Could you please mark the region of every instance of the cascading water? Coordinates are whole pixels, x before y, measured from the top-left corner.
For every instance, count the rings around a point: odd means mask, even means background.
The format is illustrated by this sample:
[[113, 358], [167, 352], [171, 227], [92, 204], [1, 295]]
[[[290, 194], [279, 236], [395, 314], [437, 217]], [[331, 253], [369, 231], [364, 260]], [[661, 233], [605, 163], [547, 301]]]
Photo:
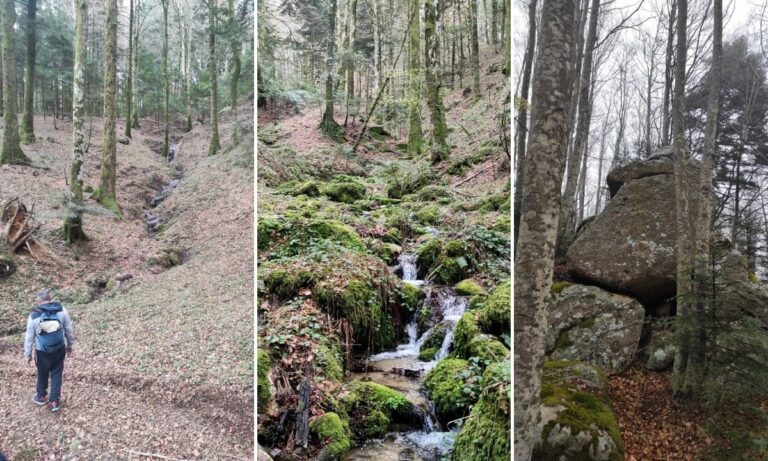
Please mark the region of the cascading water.
[[[432, 361], [422, 361], [418, 358], [421, 347], [433, 331], [434, 327], [428, 329], [419, 336], [418, 331], [417, 314], [407, 326], [408, 342], [400, 345], [395, 350], [380, 353], [369, 357], [368, 362], [371, 367], [388, 371], [394, 368], [410, 372], [409, 376], [421, 376], [417, 378], [410, 378], [385, 372], [368, 374], [371, 379], [401, 390], [421, 410], [423, 418], [423, 430], [392, 434], [382, 441], [373, 441], [358, 449], [353, 450], [347, 457], [348, 461], [403, 459], [398, 456], [408, 456], [407, 459], [430, 461], [439, 459], [451, 449], [456, 435], [456, 430], [446, 430], [441, 428], [434, 415], [434, 404], [421, 394], [421, 380], [439, 361], [447, 356], [450, 351], [455, 326], [468, 305], [468, 298], [457, 295], [453, 289], [448, 287], [424, 286], [427, 296], [425, 303], [446, 328], [446, 334], [439, 350]], [[398, 259], [401, 266], [404, 282], [423, 287], [424, 281], [417, 279], [416, 255], [403, 252]]]

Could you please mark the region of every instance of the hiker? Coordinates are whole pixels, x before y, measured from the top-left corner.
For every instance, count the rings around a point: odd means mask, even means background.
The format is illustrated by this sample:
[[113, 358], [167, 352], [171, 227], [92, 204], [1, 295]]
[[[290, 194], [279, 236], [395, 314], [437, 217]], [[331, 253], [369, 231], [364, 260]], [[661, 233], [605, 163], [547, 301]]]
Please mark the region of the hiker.
[[[31, 312], [28, 320], [24, 348], [24, 352], [28, 365], [32, 366], [32, 347], [34, 339], [35, 351], [35, 361], [37, 368], [37, 388], [32, 400], [37, 405], [49, 404], [51, 411], [55, 412], [60, 409], [60, 397], [65, 356], [71, 354], [74, 341], [72, 324], [69, 314], [58, 301], [53, 301], [50, 293], [46, 288], [37, 293], [37, 307]], [[51, 393], [47, 394], [49, 375], [51, 383]]]

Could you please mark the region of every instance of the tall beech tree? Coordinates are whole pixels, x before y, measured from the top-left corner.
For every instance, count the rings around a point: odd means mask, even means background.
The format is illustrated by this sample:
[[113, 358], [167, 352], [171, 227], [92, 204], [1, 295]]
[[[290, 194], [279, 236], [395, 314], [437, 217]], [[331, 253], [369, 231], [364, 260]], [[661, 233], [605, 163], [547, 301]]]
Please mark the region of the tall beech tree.
[[420, 15], [419, 11], [420, 7], [418, 0], [408, 0], [408, 7], [411, 24], [410, 25], [408, 72], [408, 133], [407, 152], [411, 155], [418, 155], [421, 151], [423, 143], [423, 134], [419, 109], [420, 95], [421, 67], [419, 49], [420, 51]]
[[536, 62], [536, 77], [533, 81], [532, 98], [532, 118], [526, 170], [524, 177], [521, 221], [514, 270], [515, 281], [514, 294], [515, 309], [514, 314], [514, 373], [515, 377], [514, 400], [514, 460], [529, 461], [532, 455], [538, 421], [544, 341], [547, 330], [547, 302], [553, 273], [555, 246], [560, 209], [562, 175], [568, 141], [569, 92], [573, 70], [571, 57], [573, 52], [574, 0], [543, 0], [539, 50]]
[[105, 16], [104, 65], [104, 97], [103, 112], [104, 118], [102, 151], [101, 156], [101, 170], [99, 187], [94, 194], [95, 198], [103, 205], [117, 214], [122, 215], [117, 199], [117, 189], [116, 185], [117, 175], [116, 140], [116, 105], [117, 83], [116, 67], [117, 55], [117, 5], [116, 0], [105, 0]]
[[24, 96], [22, 121], [20, 131], [20, 141], [27, 144], [35, 142], [34, 125], [34, 104], [36, 60], [36, 43], [37, 39], [36, 24], [37, 3], [36, 0], [27, 0], [27, 50], [25, 71], [24, 78]]
[[17, 80], [16, 73], [8, 70], [16, 69], [15, 40], [14, 26], [16, 19], [14, 0], [0, 0], [2, 7], [2, 57], [4, 73], [3, 77], [3, 134], [2, 147], [0, 151], [0, 164], [18, 164], [27, 165], [31, 163], [29, 158], [25, 154], [20, 145], [20, 138], [17, 115]]
[[432, 153], [433, 162], [443, 160], [447, 157], [448, 146], [446, 140], [447, 130], [445, 118], [445, 110], [440, 90], [442, 78], [440, 71], [440, 36], [436, 33], [440, 18], [440, 11], [437, 7], [437, 0], [425, 0], [424, 7], [424, 24], [425, 72], [425, 77], [427, 104], [430, 110], [433, 129], [432, 136], [433, 140]]
[[216, 17], [218, 8], [215, 0], [207, 0], [209, 19], [208, 35], [209, 37], [209, 65], [210, 79], [211, 83], [210, 96], [211, 127], [208, 154], [209, 156], [217, 154], [221, 148], [219, 136], [218, 121], [218, 64], [216, 54], [216, 26], [217, 22]]
[[125, 136], [131, 139], [132, 135], [131, 127], [132, 129], [133, 97], [133, 83], [134, 79], [133, 74], [134, 70], [133, 53], [134, 53], [133, 46], [134, 11], [134, 0], [128, 0], [129, 6], [128, 39], [128, 74], [126, 80], [126, 90], [125, 94], [126, 110]]

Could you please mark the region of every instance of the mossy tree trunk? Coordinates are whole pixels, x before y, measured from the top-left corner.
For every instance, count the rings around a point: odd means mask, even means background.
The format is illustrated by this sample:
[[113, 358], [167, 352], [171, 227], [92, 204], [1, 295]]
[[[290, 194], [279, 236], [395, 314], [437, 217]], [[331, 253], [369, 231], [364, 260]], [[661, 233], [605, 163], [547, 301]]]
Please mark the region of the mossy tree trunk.
[[[503, 32], [502, 30], [504, 45], [504, 57], [503, 74], [508, 77], [511, 75], [511, 35], [510, 31], [511, 17], [511, 0], [504, 0], [504, 23]], [[535, 0], [529, 0], [534, 3], [535, 3]], [[535, 16], [535, 9], [534, 11], [534, 18]]]
[[443, 101], [440, 91], [442, 78], [441, 78], [439, 62], [440, 50], [439, 36], [436, 32], [438, 23], [440, 19], [440, 10], [437, 6], [437, 0], [424, 0], [424, 35], [425, 57], [425, 76], [427, 103], [430, 109], [433, 128], [433, 161], [440, 161], [446, 159], [448, 150], [446, 139], [447, 131]]
[[408, 67], [409, 82], [408, 91], [408, 133], [407, 152], [411, 155], [416, 155], [420, 154], [423, 142], [423, 135], [420, 115], [419, 111], [420, 103], [420, 81], [421, 77], [420, 72], [420, 8], [418, 0], [408, 0], [410, 20], [409, 58]]
[[218, 125], [218, 65], [216, 57], [216, 48], [215, 44], [216, 28], [216, 19], [217, 9], [216, 0], [208, 0], [209, 26], [209, 67], [211, 83], [210, 105], [211, 117], [211, 130], [209, 147], [208, 152], [209, 156], [216, 155], [221, 148], [220, 143]]
[[238, 144], [237, 113], [237, 102], [238, 84], [241, 71], [241, 62], [240, 55], [241, 51], [240, 38], [240, 31], [239, 22], [237, 18], [234, 0], [228, 0], [229, 23], [230, 45], [230, 49], [232, 56], [232, 67], [230, 75], [229, 90], [230, 106], [235, 118], [233, 126], [232, 138], [233, 144]]
[[482, 97], [480, 86], [480, 74], [479, 51], [478, 22], [478, 0], [470, 0], [470, 22], [471, 58], [472, 62], [471, 63], [473, 79], [473, 92], [476, 99]]
[[169, 149], [169, 130], [170, 126], [169, 117], [169, 80], [168, 57], [168, 50], [169, 46], [168, 35], [168, 14], [169, 0], [161, 0], [163, 12], [163, 47], [162, 51], [163, 67], [163, 95], [164, 99], [163, 110], [163, 120], [164, 140], [162, 154], [164, 158], [167, 158]]
[[348, 19], [347, 54], [345, 62], [346, 78], [346, 92], [345, 117], [344, 126], [347, 126], [349, 117], [350, 103], [354, 101], [354, 80], [355, 64], [354, 59], [356, 30], [357, 22], [357, 0], [349, 0], [348, 7]]
[[2, 147], [0, 151], [0, 164], [14, 164], [27, 165], [31, 163], [21, 148], [17, 114], [17, 83], [16, 72], [8, 72], [8, 69], [16, 70], [15, 39], [14, 25], [16, 18], [14, 0], [1, 0], [2, 4], [2, 56], [4, 73], [3, 86], [3, 96], [4, 100], [3, 113], [3, 134]]
[[187, 114], [186, 117], [186, 131], [188, 132], [192, 130], [192, 114], [191, 91], [191, 44], [190, 39], [189, 26], [185, 25], [183, 34], [184, 36], [185, 58], [185, 90]]
[[514, 311], [515, 368], [514, 417], [515, 460], [526, 461], [531, 459], [539, 416], [542, 365], [547, 327], [547, 299], [552, 280], [555, 244], [559, 214], [563, 168], [568, 142], [568, 122], [569, 90], [573, 73], [572, 54], [573, 50], [574, 0], [559, 1], [544, 0], [542, 12], [539, 51], [536, 64], [537, 77], [533, 81], [533, 105], [527, 170], [524, 176], [522, 217], [515, 264]]
[[326, 19], [328, 24], [327, 37], [326, 74], [325, 95], [326, 105], [320, 125], [320, 129], [327, 135], [333, 139], [338, 140], [344, 135], [334, 118], [334, 72], [336, 49], [335, 37], [336, 33], [337, 0], [330, 0], [328, 11], [326, 11]]
[[126, 92], [125, 96], [126, 104], [126, 115], [125, 136], [131, 139], [132, 135], [131, 131], [133, 106], [132, 105], [133, 99], [133, 86], [133, 35], [134, 13], [134, 0], [128, 0], [129, 4], [129, 17], [128, 38], [129, 42], [128, 51], [128, 73], [126, 83]]
[[[140, 128], [139, 119], [138, 91], [139, 59], [139, 20], [134, 20], [133, 41], [133, 45], [132, 56], [133, 60], [132, 71], [132, 77], [133, 81], [132, 86], [132, 96], [133, 100], [132, 107], [131, 119], [130, 123], [132, 128]], [[135, 11], [135, 17], [139, 19], [141, 8], [141, 0], [136, 0]]]
[[117, 201], [116, 184], [117, 169], [116, 152], [116, 69], [117, 43], [117, 9], [116, 0], [105, 0], [105, 15], [104, 70], [104, 95], [103, 114], [104, 118], [103, 139], [101, 158], [101, 172], [99, 189], [95, 192], [95, 198], [104, 206], [117, 214], [122, 215]]
[[83, 230], [82, 216], [83, 194], [83, 180], [82, 169], [85, 153], [85, 135], [84, 131], [85, 99], [84, 87], [85, 83], [86, 47], [87, 0], [76, 0], [75, 9], [76, 24], [75, 33], [75, 51], [73, 93], [73, 155], [69, 173], [69, 182], [72, 195], [72, 202], [67, 212], [62, 231], [64, 240], [71, 243], [77, 240], [84, 240], [86, 236]]
[[21, 128], [20, 133], [21, 142], [28, 144], [35, 142], [34, 127], [34, 104], [35, 75], [36, 65], [36, 12], [37, 8], [36, 0], [27, 0], [27, 60], [25, 69], [24, 94], [24, 104]]

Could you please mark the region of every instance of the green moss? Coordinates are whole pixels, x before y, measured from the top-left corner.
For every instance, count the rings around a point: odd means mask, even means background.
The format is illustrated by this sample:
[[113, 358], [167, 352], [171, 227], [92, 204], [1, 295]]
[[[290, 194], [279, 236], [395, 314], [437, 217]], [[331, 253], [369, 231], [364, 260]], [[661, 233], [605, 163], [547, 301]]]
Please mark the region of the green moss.
[[279, 220], [272, 218], [260, 218], [257, 223], [257, 248], [262, 251], [268, 249], [273, 240], [273, 236], [282, 229], [282, 225]]
[[435, 263], [435, 267], [432, 272], [434, 282], [448, 285], [456, 283], [463, 279], [467, 276], [467, 261], [463, 257], [455, 258], [441, 255]]
[[422, 347], [419, 354], [419, 360], [425, 361], [429, 361], [433, 360], [439, 349], [437, 347], [433, 347], [425, 348]]
[[[316, 220], [308, 223], [305, 229], [309, 237], [325, 239], [334, 241], [348, 248], [356, 250], [364, 251], [366, 247], [355, 230], [351, 227], [338, 221], [332, 220]], [[296, 236], [301, 238], [301, 235]]]
[[408, 312], [414, 312], [416, 311], [423, 296], [423, 293], [420, 288], [410, 283], [402, 282], [401, 287], [402, 298], [402, 302], [405, 306]]
[[581, 321], [576, 324], [576, 327], [583, 328], [591, 328], [594, 326], [595, 322], [595, 317], [591, 317]]
[[508, 279], [501, 283], [489, 294], [488, 298], [484, 301], [483, 306], [479, 313], [478, 320], [478, 324], [483, 332], [493, 334], [498, 336], [511, 333], [511, 281]]
[[257, 353], [257, 400], [258, 412], [261, 414], [266, 409], [271, 398], [270, 385], [268, 377], [269, 370], [271, 366], [271, 360], [268, 353], [263, 350], [259, 349]]
[[437, 239], [429, 239], [418, 247], [416, 251], [417, 259], [417, 266], [425, 269], [431, 267], [436, 261], [442, 250], [442, 243]]
[[382, 436], [385, 434], [390, 423], [390, 420], [384, 412], [373, 409], [365, 418], [365, 424], [361, 431], [361, 435], [365, 438], [377, 438]]
[[468, 358], [471, 354], [470, 342], [474, 336], [480, 334], [480, 330], [478, 326], [474, 313], [470, 312], [465, 312], [457, 323], [457, 324], [454, 330], [453, 343], [454, 350], [458, 357]]
[[403, 239], [402, 235], [399, 229], [394, 227], [388, 229], [385, 235], [380, 238], [385, 242], [398, 244], [402, 243]]
[[497, 232], [507, 235], [510, 234], [511, 226], [511, 218], [507, 215], [503, 215], [496, 220], [491, 226], [490, 229]]
[[759, 279], [758, 278], [754, 272], [750, 271], [749, 274], [749, 278], [750, 282], [757, 284], [759, 283]]
[[[488, 367], [483, 376], [482, 386], [484, 391], [477, 403], [473, 407], [470, 414], [456, 438], [454, 446], [454, 453], [461, 454], [461, 461], [508, 461], [510, 454], [510, 392], [509, 363], [502, 362]], [[560, 459], [559, 458], [533, 458], [536, 459]]]
[[316, 351], [317, 365], [324, 371], [325, 378], [333, 381], [342, 382], [344, 378], [344, 369], [341, 357], [338, 351], [332, 349], [328, 346], [322, 344], [317, 346]]
[[471, 356], [480, 358], [488, 362], [498, 362], [503, 360], [509, 356], [510, 351], [499, 341], [490, 335], [484, 334], [474, 336], [470, 341], [469, 346]]
[[270, 271], [265, 277], [264, 281], [267, 291], [281, 299], [288, 299], [296, 295], [301, 288], [310, 287], [314, 282], [312, 275], [308, 272], [304, 271], [296, 272], [278, 269]]
[[456, 291], [459, 295], [471, 296], [476, 295], [484, 295], [485, 291], [478, 283], [471, 279], [465, 279], [458, 283], [454, 287]]
[[105, 208], [113, 212], [118, 218], [122, 218], [123, 214], [121, 209], [116, 199], [111, 197], [106, 196], [98, 190], [94, 194], [94, 198]]
[[348, 423], [340, 418], [338, 414], [330, 412], [322, 415], [312, 420], [309, 425], [310, 432], [315, 435], [321, 443], [323, 447], [318, 459], [322, 461], [342, 461], [351, 447], [350, 434]]
[[369, 252], [375, 255], [386, 264], [389, 265], [393, 263], [397, 255], [402, 250], [400, 246], [396, 244], [383, 242], [374, 238], [368, 239], [368, 244], [367, 244]]
[[570, 337], [570, 329], [566, 329], [560, 333], [556, 340], [555, 345], [555, 350], [562, 350], [572, 345], [574, 341]]
[[453, 240], [446, 243], [443, 249], [443, 253], [447, 256], [451, 257], [455, 257], [466, 256], [468, 252], [466, 243], [462, 241], [458, 240]]
[[290, 194], [295, 196], [302, 195], [313, 197], [320, 195], [320, 191], [317, 183], [313, 181], [307, 181], [297, 185], [291, 190]]
[[420, 222], [424, 224], [437, 224], [440, 220], [440, 209], [436, 206], [427, 206], [418, 210], [415, 214], [416, 219]]
[[371, 382], [355, 381], [349, 384], [349, 392], [342, 399], [345, 409], [356, 424], [352, 425], [355, 435], [359, 438], [381, 437], [391, 425], [408, 426], [420, 421], [412, 403], [400, 392], [383, 385]]
[[365, 196], [366, 188], [363, 184], [355, 181], [332, 181], [319, 188], [319, 192], [327, 197], [331, 200], [338, 202], [351, 204]]
[[450, 191], [446, 187], [434, 185], [430, 185], [425, 187], [418, 191], [417, 196], [419, 201], [440, 201], [440, 199], [450, 199], [453, 197]]
[[435, 411], [439, 420], [445, 423], [463, 417], [468, 413], [470, 405], [474, 403], [468, 394], [464, 392], [465, 386], [465, 380], [471, 367], [467, 360], [447, 358], [440, 361], [427, 375], [423, 384], [435, 405]]
[[559, 294], [566, 288], [575, 284], [571, 282], [561, 281], [563, 282], [557, 282], [553, 283], [550, 289], [550, 293], [551, 295], [555, 295]]

